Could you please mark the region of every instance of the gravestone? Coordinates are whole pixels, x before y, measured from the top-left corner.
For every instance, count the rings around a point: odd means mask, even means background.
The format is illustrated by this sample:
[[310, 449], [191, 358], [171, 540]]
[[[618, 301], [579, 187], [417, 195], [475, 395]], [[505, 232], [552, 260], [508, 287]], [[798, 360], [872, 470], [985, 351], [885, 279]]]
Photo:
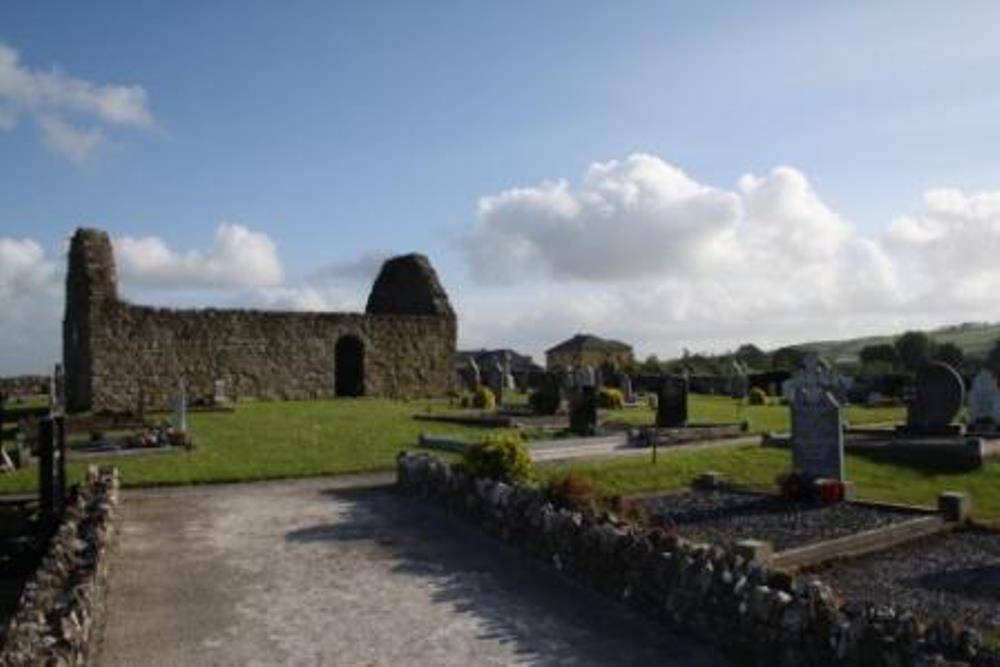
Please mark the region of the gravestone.
[[542, 378], [541, 384], [533, 396], [531, 402], [531, 407], [536, 414], [545, 415], [556, 414], [563, 407], [564, 399], [564, 393], [562, 383], [563, 378], [560, 374], [553, 372], [546, 372]]
[[64, 507], [66, 487], [65, 453], [66, 445], [65, 417], [60, 415], [52, 415], [39, 420], [38, 437], [38, 448], [39, 500], [43, 523], [50, 525], [56, 523]]
[[183, 381], [178, 386], [178, 392], [174, 399], [174, 410], [173, 427], [177, 432], [186, 433], [187, 429], [186, 419], [187, 405], [186, 391]]
[[497, 361], [491, 364], [488, 364], [485, 370], [485, 377], [483, 378], [485, 385], [494, 395], [498, 406], [502, 403], [504, 387], [504, 375], [502, 366]]
[[730, 372], [728, 380], [728, 392], [731, 398], [740, 399], [746, 398], [749, 392], [749, 379], [746, 367], [737, 360], [733, 360], [730, 365]]
[[213, 405], [224, 405], [228, 403], [228, 399], [225, 379], [221, 377], [217, 377], [214, 381], [213, 386]]
[[574, 385], [576, 389], [581, 389], [587, 387], [594, 387], [596, 384], [596, 377], [594, 369], [589, 366], [585, 365], [574, 368]]
[[982, 369], [977, 373], [972, 382], [968, 398], [969, 424], [979, 429], [995, 430], [1000, 422], [1000, 392], [998, 388], [996, 379], [991, 371], [987, 369]]
[[825, 384], [825, 379], [815, 359], [807, 359], [805, 369], [797, 373], [792, 385], [791, 415], [793, 471], [809, 479], [835, 479], [841, 481], [845, 480], [843, 437], [840, 406]]
[[663, 375], [659, 380], [656, 421], [656, 426], [662, 428], [680, 427], [686, 425], [688, 416], [687, 406], [688, 392], [688, 383], [686, 379], [680, 376], [672, 375]]
[[597, 395], [595, 386], [585, 386], [574, 392], [570, 401], [569, 412], [570, 431], [580, 436], [591, 436], [596, 433], [597, 423]]
[[467, 366], [467, 374], [466, 378], [467, 388], [470, 392], [475, 392], [482, 384], [482, 375], [478, 364], [474, 358], [469, 358]]
[[964, 403], [964, 387], [961, 376], [950, 366], [942, 362], [933, 362], [922, 367], [917, 371], [913, 395], [907, 406], [907, 422], [904, 428], [900, 429], [905, 435], [958, 435], [962, 430], [952, 423]]
[[630, 376], [624, 373], [620, 375], [619, 382], [619, 387], [624, 398], [625, 403], [632, 404], [636, 402], [636, 397]]

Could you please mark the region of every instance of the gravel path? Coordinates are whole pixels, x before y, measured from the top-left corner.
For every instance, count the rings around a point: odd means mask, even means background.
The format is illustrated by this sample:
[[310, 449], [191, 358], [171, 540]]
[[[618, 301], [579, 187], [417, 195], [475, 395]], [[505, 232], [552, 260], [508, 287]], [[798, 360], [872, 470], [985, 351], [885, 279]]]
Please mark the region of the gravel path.
[[470, 665], [686, 665], [703, 666], [725, 664], [715, 650], [680, 637], [554, 575], [553, 571], [430, 503], [397, 494], [385, 486], [392, 476], [369, 476], [124, 492], [121, 542], [111, 561], [106, 630], [93, 663], [106, 667], [242, 666], [463, 667]]
[[836, 538], [914, 518], [915, 514], [907, 511], [876, 508], [844, 503], [828, 506], [786, 502], [775, 496], [721, 491], [694, 491], [687, 493], [657, 497], [646, 500], [646, 507], [654, 517], [660, 517], [677, 526], [680, 534], [691, 539], [727, 544], [744, 539], [758, 539], [770, 541], [775, 549], [779, 551], [819, 541]]
[[941, 617], [972, 624], [989, 631], [1000, 631], [1000, 534], [974, 531], [935, 536], [870, 556], [822, 567], [815, 572], [818, 576], [832, 585], [849, 602], [859, 604], [896, 605], [927, 619]]

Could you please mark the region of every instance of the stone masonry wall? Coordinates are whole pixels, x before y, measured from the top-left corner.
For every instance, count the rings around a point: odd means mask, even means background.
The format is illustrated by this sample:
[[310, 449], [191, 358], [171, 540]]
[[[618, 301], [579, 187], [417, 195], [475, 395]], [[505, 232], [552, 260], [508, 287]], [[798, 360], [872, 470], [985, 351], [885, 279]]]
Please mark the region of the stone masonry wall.
[[168, 309], [128, 304], [117, 297], [117, 277], [110, 239], [104, 231], [80, 229], [75, 234], [70, 245], [64, 336], [64, 365], [66, 370], [68, 407], [72, 411], [88, 410], [135, 411], [141, 403], [145, 409], [167, 409], [182, 380], [191, 401], [213, 397], [215, 379], [225, 380], [227, 398], [308, 399], [335, 395], [336, 343], [344, 336], [354, 336], [363, 346], [363, 395], [398, 397], [441, 395], [449, 390], [457, 334], [456, 317], [428, 259], [417, 254], [388, 259], [376, 281], [366, 313], [310, 313], [207, 309]]
[[815, 578], [791, 576], [719, 546], [694, 543], [658, 529], [643, 530], [626, 524], [607, 514], [601, 516], [555, 507], [538, 487], [470, 477], [459, 465], [446, 463], [428, 455], [402, 454], [397, 459], [397, 486], [402, 492], [433, 499], [501, 539], [540, 558], [570, 578], [650, 618], [718, 646], [729, 657], [742, 664], [794, 667], [801, 665], [851, 665], [879, 667], [910, 665], [1000, 665], [996, 650], [984, 650], [978, 633], [950, 620], [924, 624], [912, 614], [890, 607], [855, 607], [843, 604], [829, 587]]
[[146, 406], [168, 406], [171, 395], [177, 394], [178, 378], [184, 378], [189, 400], [212, 397], [215, 378], [224, 378], [229, 398], [251, 396], [263, 399], [311, 399], [334, 395], [334, 347], [342, 335], [355, 335], [364, 345], [365, 394], [390, 397], [443, 394], [448, 390], [450, 361], [455, 341], [454, 323], [442, 318], [414, 316], [373, 316], [338, 313], [288, 313], [222, 310], [169, 310], [121, 304], [109, 310], [101, 325], [94, 328], [92, 339], [93, 405], [117, 411], [135, 409], [141, 396]]

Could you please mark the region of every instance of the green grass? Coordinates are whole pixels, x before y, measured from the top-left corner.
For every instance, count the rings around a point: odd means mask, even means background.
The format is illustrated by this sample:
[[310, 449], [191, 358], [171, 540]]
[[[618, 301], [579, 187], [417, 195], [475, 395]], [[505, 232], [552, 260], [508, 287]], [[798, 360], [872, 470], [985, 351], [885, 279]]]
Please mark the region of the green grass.
[[[193, 412], [188, 415], [189, 426], [196, 439], [197, 448], [190, 452], [90, 459], [70, 466], [71, 479], [78, 479], [88, 463], [112, 463], [118, 467], [125, 486], [148, 486], [256, 480], [391, 469], [400, 448], [415, 448], [419, 432], [431, 430], [436, 434], [460, 436], [470, 439], [482, 439], [490, 430], [446, 424], [427, 424], [410, 419], [413, 413], [423, 411], [430, 402], [404, 402], [379, 399], [339, 399], [319, 401], [247, 403], [239, 405], [234, 412]], [[35, 467], [0, 476], [0, 493], [29, 491], [35, 487], [37, 474]]]
[[[780, 405], [751, 406], [740, 400], [724, 397], [690, 394], [689, 399], [689, 421], [694, 422], [740, 422], [746, 420], [750, 422], [751, 433], [786, 432], [790, 429], [790, 416], [789, 407]], [[870, 408], [859, 406], [848, 406], [844, 412], [845, 420], [854, 425], [888, 422], [901, 422], [905, 417], [905, 410], [900, 407]], [[609, 419], [636, 425], [651, 425], [655, 420], [655, 411], [646, 406], [609, 412]]]
[[[547, 466], [541, 470], [545, 477], [575, 471], [592, 481], [602, 494], [624, 494], [677, 489], [686, 486], [699, 474], [708, 470], [720, 471], [733, 480], [747, 485], [772, 487], [777, 476], [790, 469], [790, 452], [747, 445], [731, 448], [661, 454], [655, 466], [648, 457], [632, 457], [592, 462]], [[848, 455], [846, 465], [848, 479], [854, 482], [858, 498], [935, 506], [938, 493], [946, 490], [968, 492], [973, 500], [973, 514], [976, 519], [992, 523], [1000, 521], [1000, 463], [992, 463], [977, 471], [969, 473], [935, 473], [894, 464], [873, 462], [858, 456]]]

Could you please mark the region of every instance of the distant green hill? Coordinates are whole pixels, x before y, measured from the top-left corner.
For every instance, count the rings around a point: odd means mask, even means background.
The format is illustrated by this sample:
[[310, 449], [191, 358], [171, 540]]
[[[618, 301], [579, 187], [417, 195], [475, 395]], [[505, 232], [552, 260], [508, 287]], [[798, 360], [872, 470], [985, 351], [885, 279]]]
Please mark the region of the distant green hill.
[[[989, 350], [1000, 337], [1000, 324], [979, 323], [972, 322], [941, 328], [927, 332], [933, 340], [939, 343], [951, 342], [961, 348], [967, 357], [985, 358]], [[794, 345], [798, 349], [815, 352], [824, 357], [842, 362], [856, 360], [861, 349], [870, 345], [891, 343], [904, 332], [895, 335], [873, 336], [837, 341], [820, 341]]]

